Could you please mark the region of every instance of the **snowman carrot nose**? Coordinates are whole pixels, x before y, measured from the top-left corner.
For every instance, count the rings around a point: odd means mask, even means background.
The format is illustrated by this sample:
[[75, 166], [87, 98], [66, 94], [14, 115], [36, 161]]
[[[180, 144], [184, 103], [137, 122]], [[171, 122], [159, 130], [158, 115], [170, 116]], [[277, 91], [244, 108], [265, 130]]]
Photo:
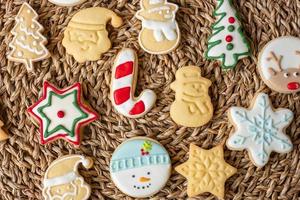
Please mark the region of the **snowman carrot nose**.
[[142, 182], [147, 182], [151, 180], [150, 178], [142, 177], [140, 177], [139, 181]]

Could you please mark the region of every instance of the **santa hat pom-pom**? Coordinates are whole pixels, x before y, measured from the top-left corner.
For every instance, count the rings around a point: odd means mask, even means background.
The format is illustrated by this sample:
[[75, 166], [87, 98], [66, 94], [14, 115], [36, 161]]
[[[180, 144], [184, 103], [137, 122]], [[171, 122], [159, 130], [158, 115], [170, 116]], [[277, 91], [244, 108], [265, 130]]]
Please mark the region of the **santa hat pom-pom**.
[[83, 158], [81, 161], [82, 165], [87, 169], [91, 168], [93, 165], [93, 160], [91, 158], [87, 157], [88, 158]]

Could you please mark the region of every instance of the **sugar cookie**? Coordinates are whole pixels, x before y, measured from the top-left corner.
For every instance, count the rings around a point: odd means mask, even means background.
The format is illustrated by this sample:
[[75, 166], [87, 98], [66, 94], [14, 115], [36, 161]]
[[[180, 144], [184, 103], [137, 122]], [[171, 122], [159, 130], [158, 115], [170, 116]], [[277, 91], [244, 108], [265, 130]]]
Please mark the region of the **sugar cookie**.
[[154, 106], [156, 99], [156, 94], [151, 90], [147, 89], [142, 92], [138, 97], [134, 97], [135, 92], [135, 88], [137, 80], [138, 70], [138, 61], [137, 56], [134, 50], [130, 49], [122, 49], [118, 54], [115, 61], [114, 65], [112, 69], [111, 90], [111, 100], [114, 107], [117, 111], [123, 115], [131, 118], [135, 118], [140, 117], [144, 115]]
[[259, 56], [258, 63], [258, 68], [261, 76], [265, 83], [272, 89], [278, 92], [285, 93], [292, 93], [300, 91], [300, 38], [289, 36], [283, 36], [270, 41], [269, 43], [265, 45]]
[[206, 58], [212, 60], [218, 60], [222, 62], [222, 69], [230, 69], [234, 68], [239, 60], [250, 55], [250, 47], [247, 40], [244, 35], [242, 29], [241, 24], [237, 16], [237, 13], [232, 4], [232, 0], [217, 0], [217, 7], [214, 13], [216, 20], [212, 27], [212, 34], [208, 41], [208, 49], [206, 52]]
[[82, 164], [86, 169], [90, 169], [93, 165], [92, 159], [79, 155], [68, 155], [59, 158], [52, 162], [48, 168], [45, 174], [43, 182], [43, 189], [42, 193], [45, 200], [57, 200], [59, 199], [64, 200], [68, 199], [77, 200], [86, 200], [90, 197], [91, 193], [91, 189], [89, 185], [85, 182], [83, 177], [79, 174], [78, 170], [79, 164]]
[[86, 1], [87, 0], [49, 0], [49, 2], [50, 2], [57, 5], [62, 6], [73, 6], [77, 5]]
[[2, 128], [4, 125], [4, 124], [0, 119], [0, 141], [4, 141], [4, 140], [8, 139], [8, 135], [7, 134]]
[[209, 192], [220, 198], [224, 199], [224, 190], [226, 180], [234, 174], [236, 173], [237, 169], [233, 167], [226, 163], [224, 159], [223, 147], [224, 146], [220, 145], [209, 150], [203, 149], [191, 143], [189, 153], [189, 159], [184, 163], [176, 167], [175, 166], [175, 170], [182, 175], [188, 180], [187, 193], [189, 197], [193, 197], [202, 193]]
[[111, 43], [108, 37], [108, 33], [106, 29], [106, 24], [110, 19], [113, 27], [120, 27], [123, 23], [121, 18], [117, 14], [112, 11], [105, 8], [99, 7], [94, 7], [81, 10], [74, 15], [68, 25], [64, 33], [64, 37], [62, 43], [65, 48], [67, 53], [71, 54], [75, 59], [77, 61], [81, 63], [87, 61], [95, 61], [99, 59], [102, 53], [104, 53], [111, 48]]
[[211, 85], [211, 81], [205, 78], [201, 77], [201, 71], [199, 67], [193, 66], [189, 66], [178, 69], [176, 73], [176, 81], [171, 84], [171, 89], [176, 92], [175, 101], [171, 104], [170, 113], [171, 118], [178, 124], [183, 126], [192, 127], [197, 127], [201, 126], [205, 124], [212, 118], [213, 112], [213, 107], [210, 98], [208, 94], [208, 89]]
[[10, 53], [8, 54], [7, 58], [12, 61], [24, 63], [28, 71], [33, 71], [33, 62], [41, 61], [46, 58], [50, 55], [48, 51], [45, 46], [47, 42], [46, 38], [40, 33], [45, 29], [40, 25], [38, 21], [38, 15], [29, 4], [25, 2], [22, 5], [15, 19], [16, 23], [11, 32], [14, 36], [13, 40], [8, 44], [12, 49]]
[[180, 31], [177, 23], [175, 19], [175, 16], [178, 9], [177, 5], [172, 3], [168, 3], [167, 0], [140, 0], [141, 8], [136, 14], [137, 18], [142, 21], [142, 29], [139, 35], [139, 43], [142, 48], [147, 52], [153, 54], [164, 54], [169, 52], [175, 49], [178, 45], [180, 41]]
[[81, 145], [80, 144], [80, 135], [82, 131], [82, 127], [95, 120], [98, 118], [98, 114], [93, 111], [84, 101], [82, 97], [81, 88], [80, 83], [76, 83], [70, 87], [61, 90], [56, 88], [49, 83], [45, 81], [43, 88], [43, 94], [41, 98], [33, 105], [28, 108], [28, 111], [40, 125], [40, 129], [41, 143], [44, 144], [53, 141], [57, 139], [62, 138], [71, 143], [77, 146]]
[[293, 146], [289, 138], [285, 133], [285, 128], [293, 121], [293, 112], [288, 109], [280, 109], [274, 110], [267, 94], [259, 93], [254, 99], [249, 110], [241, 107], [230, 107], [228, 114], [230, 120], [236, 128], [227, 141], [227, 147], [234, 150], [240, 150], [247, 149], [251, 159], [256, 167], [263, 167], [268, 162], [271, 152], [275, 151], [279, 153], [287, 153], [291, 151]]
[[161, 144], [154, 140], [149, 138], [143, 137], [135, 137], [124, 142], [115, 150], [112, 156], [110, 164], [110, 172], [112, 180], [119, 189], [124, 193], [132, 197], [138, 198], [142, 198], [149, 197], [157, 193], [164, 187], [168, 180], [171, 172], [171, 163], [169, 155], [165, 148]]

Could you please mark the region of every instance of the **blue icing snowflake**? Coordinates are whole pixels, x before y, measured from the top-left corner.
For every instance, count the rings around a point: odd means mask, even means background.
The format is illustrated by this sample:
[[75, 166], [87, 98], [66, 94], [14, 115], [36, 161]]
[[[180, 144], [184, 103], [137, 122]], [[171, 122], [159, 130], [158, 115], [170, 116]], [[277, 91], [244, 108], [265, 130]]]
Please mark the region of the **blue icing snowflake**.
[[239, 107], [232, 107], [229, 111], [229, 115], [236, 127], [235, 132], [228, 138], [227, 144], [228, 148], [239, 150], [247, 149], [255, 165], [262, 168], [268, 161], [271, 153], [273, 151], [280, 153], [287, 153], [291, 151], [293, 146], [290, 139], [284, 133], [284, 129], [290, 124], [293, 119], [293, 112], [287, 109], [279, 109], [274, 111], [271, 106], [268, 95], [263, 93], [259, 93], [256, 98], [253, 106], [250, 110]]

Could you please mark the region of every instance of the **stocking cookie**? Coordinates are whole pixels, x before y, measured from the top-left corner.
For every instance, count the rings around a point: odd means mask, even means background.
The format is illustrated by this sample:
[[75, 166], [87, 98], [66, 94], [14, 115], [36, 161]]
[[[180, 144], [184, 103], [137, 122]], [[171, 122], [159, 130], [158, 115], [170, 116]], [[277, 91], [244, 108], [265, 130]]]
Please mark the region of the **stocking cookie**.
[[217, 0], [217, 7], [214, 13], [216, 20], [212, 27], [212, 35], [208, 41], [208, 49], [206, 53], [206, 58], [213, 60], [218, 60], [222, 62], [222, 69], [231, 69], [235, 67], [239, 59], [241, 59], [250, 55], [250, 47], [247, 40], [244, 35], [242, 29], [241, 24], [237, 16], [237, 13], [232, 4], [232, 0]]
[[249, 109], [238, 107], [233, 107], [229, 109], [228, 115], [230, 120], [236, 128], [227, 141], [227, 147], [234, 150], [240, 150], [247, 149], [254, 164], [258, 167], [263, 167], [268, 162], [271, 152], [275, 151], [279, 153], [289, 153], [292, 149], [292, 145], [291, 141], [285, 133], [285, 128], [293, 121], [293, 113], [288, 109], [280, 109], [274, 110], [267, 94], [259, 93], [254, 99], [252, 105]]
[[113, 27], [120, 27], [123, 23], [121, 18], [117, 14], [112, 11], [105, 8], [99, 7], [94, 7], [81, 10], [74, 15], [68, 25], [64, 33], [64, 37], [62, 43], [66, 49], [67, 53], [72, 54], [76, 61], [81, 63], [87, 61], [95, 61], [99, 59], [101, 55], [107, 51], [111, 48], [111, 43], [108, 37], [108, 33], [106, 29], [106, 24], [110, 19]]
[[78, 173], [78, 168], [81, 163], [86, 169], [90, 169], [93, 165], [93, 161], [89, 158], [79, 155], [68, 155], [59, 158], [52, 162], [48, 168], [45, 174], [43, 182], [43, 189], [42, 193], [45, 200], [57, 200], [59, 199], [64, 200], [68, 199], [77, 200], [86, 200], [90, 197], [91, 189], [89, 185], [85, 182], [83, 177]]
[[284, 36], [273, 40], [266, 44], [259, 56], [258, 67], [260, 74], [265, 83], [272, 89], [278, 92], [285, 93], [294, 93], [300, 91], [300, 38], [289, 36]]
[[142, 48], [147, 52], [153, 54], [164, 54], [169, 52], [175, 49], [178, 45], [180, 41], [180, 31], [177, 23], [175, 19], [175, 16], [178, 9], [177, 5], [172, 3], [168, 3], [167, 0], [140, 0], [141, 8], [136, 14], [136, 17], [142, 21], [142, 29], [139, 35], [139, 43]]
[[146, 114], [152, 108], [155, 103], [156, 99], [155, 93], [151, 90], [147, 89], [142, 92], [138, 97], [134, 97], [136, 83], [138, 72], [138, 61], [136, 53], [131, 49], [122, 49], [117, 56], [114, 65], [112, 69], [111, 90], [111, 100], [113, 105], [117, 111], [123, 115], [131, 118], [135, 118], [140, 117]]
[[73, 6], [77, 5], [86, 1], [87, 0], [48, 0], [52, 3], [60, 6]]
[[210, 98], [208, 94], [208, 89], [211, 85], [211, 81], [205, 78], [201, 77], [201, 72], [199, 67], [193, 66], [189, 66], [178, 69], [176, 73], [176, 81], [171, 84], [171, 89], [176, 92], [175, 101], [171, 104], [170, 113], [171, 118], [178, 124], [183, 126], [192, 127], [197, 127], [201, 126], [205, 124], [212, 118], [213, 112], [213, 107]]
[[149, 197], [157, 193], [164, 187], [168, 180], [171, 172], [171, 163], [169, 155], [165, 148], [160, 144], [156, 141], [149, 138], [143, 137], [135, 137], [124, 142], [115, 150], [112, 156], [110, 164], [110, 171], [112, 180], [119, 189], [124, 193], [132, 197], [139, 198], [144, 198]]
[[4, 141], [4, 140], [8, 139], [8, 135], [7, 134], [2, 128], [4, 124], [0, 119], [0, 141]]
[[28, 108], [28, 111], [40, 125], [40, 129], [41, 143], [44, 144], [53, 141], [57, 139], [62, 138], [71, 143], [77, 146], [81, 145], [80, 144], [80, 135], [82, 131], [83, 126], [97, 119], [99, 115], [93, 111], [84, 101], [82, 97], [81, 88], [80, 83], [76, 83], [70, 87], [61, 90], [56, 88], [49, 83], [44, 81], [43, 94], [41, 98], [35, 104]]
[[182, 175], [188, 180], [187, 193], [189, 197], [193, 197], [202, 193], [209, 192], [213, 194], [222, 199], [224, 199], [225, 190], [224, 186], [227, 179], [236, 173], [236, 169], [225, 162], [224, 157], [223, 147], [224, 146], [220, 145], [209, 150], [203, 149], [191, 143], [189, 153], [189, 159], [184, 163], [176, 167], [175, 170]]
[[15, 19], [16, 20], [16, 24], [11, 31], [14, 36], [13, 40], [11, 41], [9, 45], [12, 49], [7, 58], [12, 61], [24, 63], [26, 67], [29, 71], [33, 70], [33, 63], [44, 59], [49, 57], [49, 53], [45, 46], [47, 42], [46, 38], [40, 33], [44, 30], [42, 26], [38, 21], [38, 15], [29, 4], [25, 2], [21, 7]]

